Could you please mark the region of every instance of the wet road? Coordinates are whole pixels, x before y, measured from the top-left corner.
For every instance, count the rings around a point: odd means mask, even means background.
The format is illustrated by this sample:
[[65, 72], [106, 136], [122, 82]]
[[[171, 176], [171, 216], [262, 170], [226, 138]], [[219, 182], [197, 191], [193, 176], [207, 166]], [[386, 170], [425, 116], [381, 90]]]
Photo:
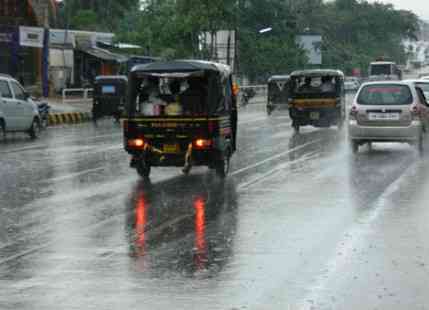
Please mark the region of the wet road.
[[128, 155], [122, 150], [121, 129], [107, 121], [95, 128], [90, 124], [50, 129], [36, 143], [18, 135], [0, 143], [0, 309], [426, 309], [429, 299], [427, 292], [429, 280], [428, 204], [429, 160], [419, 158], [414, 150], [405, 145], [375, 145], [373, 150], [363, 149], [359, 155], [353, 157], [348, 150], [344, 134], [333, 129], [325, 130], [304, 129], [300, 136], [293, 135], [288, 117], [281, 112], [268, 119], [262, 111], [243, 111], [240, 115], [239, 153], [233, 158], [231, 175], [224, 183], [204, 168], [196, 169], [187, 177], [181, 175], [179, 169], [153, 169], [151, 185], [141, 182], [134, 171], [128, 168]]

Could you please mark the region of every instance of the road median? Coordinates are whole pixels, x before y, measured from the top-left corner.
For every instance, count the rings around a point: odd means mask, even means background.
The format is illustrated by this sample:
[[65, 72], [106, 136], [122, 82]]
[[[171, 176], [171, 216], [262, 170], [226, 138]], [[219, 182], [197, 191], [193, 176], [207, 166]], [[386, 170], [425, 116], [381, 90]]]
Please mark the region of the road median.
[[62, 113], [50, 113], [48, 117], [48, 126], [54, 126], [66, 124], [76, 124], [88, 122], [92, 120], [92, 117], [90, 112], [64, 112]]

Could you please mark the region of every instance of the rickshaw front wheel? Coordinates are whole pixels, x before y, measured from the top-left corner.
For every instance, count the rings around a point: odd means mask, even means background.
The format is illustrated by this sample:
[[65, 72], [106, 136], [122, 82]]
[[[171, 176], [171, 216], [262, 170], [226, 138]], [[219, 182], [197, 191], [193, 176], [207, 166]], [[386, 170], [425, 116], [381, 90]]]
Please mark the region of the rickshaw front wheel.
[[151, 166], [147, 163], [143, 161], [142, 161], [138, 163], [136, 168], [138, 173], [142, 178], [147, 179], [149, 178], [151, 170]]

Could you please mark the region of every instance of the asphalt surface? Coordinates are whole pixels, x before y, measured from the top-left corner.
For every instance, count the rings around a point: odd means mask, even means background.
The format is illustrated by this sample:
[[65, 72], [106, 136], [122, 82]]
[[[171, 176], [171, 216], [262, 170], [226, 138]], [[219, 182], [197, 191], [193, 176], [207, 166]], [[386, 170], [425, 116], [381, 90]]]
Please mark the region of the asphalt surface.
[[179, 168], [153, 169], [151, 183], [142, 182], [134, 171], [128, 167], [130, 157], [123, 151], [121, 129], [108, 120], [96, 127], [90, 124], [50, 128], [35, 142], [22, 135], [11, 136], [0, 144], [0, 309], [318, 309], [427, 309], [429, 304], [429, 244], [427, 240], [429, 212], [429, 162], [409, 146], [394, 144], [374, 145], [372, 151], [365, 147], [354, 157], [348, 149], [345, 133], [334, 128], [319, 130], [305, 127], [300, 135], [294, 135], [286, 113], [279, 112], [268, 118], [261, 108], [240, 111], [239, 153], [234, 155], [230, 177], [223, 182], [205, 168], [194, 169], [190, 176], [182, 176]]

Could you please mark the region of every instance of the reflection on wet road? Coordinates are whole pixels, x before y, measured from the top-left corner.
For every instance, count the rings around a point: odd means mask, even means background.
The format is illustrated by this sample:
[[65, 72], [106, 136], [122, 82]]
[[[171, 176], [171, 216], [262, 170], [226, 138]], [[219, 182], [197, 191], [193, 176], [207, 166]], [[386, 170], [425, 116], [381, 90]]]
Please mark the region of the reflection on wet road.
[[[130, 257], [135, 258], [136, 268], [149, 274], [160, 277], [159, 270], [166, 274], [175, 273], [190, 277], [204, 270], [208, 276], [220, 270], [228, 258], [231, 247], [231, 240], [235, 230], [237, 206], [237, 199], [236, 186], [232, 181], [222, 182], [202, 173], [188, 177], [180, 177], [153, 185], [142, 182], [138, 183], [130, 199], [129, 206], [135, 209], [128, 213], [126, 229], [130, 245]], [[175, 247], [165, 247], [165, 245], [175, 243]]]
[[205, 168], [196, 169], [190, 176], [182, 176], [179, 169], [155, 169], [150, 183], [141, 181], [128, 166], [128, 156], [123, 152], [120, 129], [107, 121], [95, 128], [89, 124], [48, 130], [38, 142], [31, 142], [18, 135], [0, 144], [0, 309], [350, 309], [350, 305], [360, 305], [359, 309], [416, 309], [427, 304], [425, 287], [429, 280], [429, 247], [426, 241], [429, 168], [427, 160], [419, 158], [412, 148], [396, 144], [375, 145], [373, 150], [364, 149], [355, 157], [349, 152], [345, 133], [334, 128], [319, 130], [305, 128], [300, 135], [294, 135], [287, 115], [281, 112], [269, 118], [260, 111], [241, 111], [239, 151], [233, 160], [231, 176], [223, 182]]

